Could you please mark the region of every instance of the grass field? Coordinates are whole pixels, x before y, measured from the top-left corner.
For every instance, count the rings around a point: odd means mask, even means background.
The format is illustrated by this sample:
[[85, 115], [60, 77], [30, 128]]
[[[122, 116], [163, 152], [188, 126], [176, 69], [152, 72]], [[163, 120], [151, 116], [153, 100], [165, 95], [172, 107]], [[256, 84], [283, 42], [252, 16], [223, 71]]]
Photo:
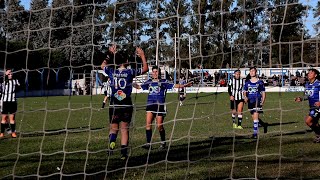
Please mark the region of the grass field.
[[[168, 94], [167, 98], [168, 106], [168, 114], [165, 120], [165, 126], [169, 149], [161, 151], [157, 149], [160, 144], [154, 144], [155, 148], [150, 151], [140, 148], [145, 142], [145, 110], [146, 94], [139, 94], [132, 98], [137, 105], [130, 132], [130, 157], [127, 163], [121, 162], [119, 149], [111, 156], [107, 156], [108, 128], [108, 112], [107, 108], [100, 110], [103, 96], [44, 97], [19, 99], [19, 112], [16, 117], [19, 136], [16, 140], [9, 137], [0, 140], [0, 177], [5, 179], [20, 178], [36, 179], [37, 176], [50, 179], [64, 178], [81, 179], [185, 179], [219, 179], [232, 178], [287, 179], [320, 179], [320, 154], [319, 149], [320, 145], [312, 142], [314, 135], [306, 126], [303, 119], [308, 112], [307, 102], [295, 103], [292, 98], [302, 93], [267, 93], [267, 98], [262, 119], [270, 124], [268, 134], [263, 134], [262, 129], [258, 140], [250, 139], [253, 124], [246, 106], [243, 123], [244, 130], [233, 130], [230, 115], [228, 95], [226, 93], [210, 94], [200, 94], [189, 94], [183, 106], [178, 107], [177, 94]], [[159, 133], [154, 131], [153, 143], [159, 143]], [[120, 135], [116, 144], [119, 146]]]

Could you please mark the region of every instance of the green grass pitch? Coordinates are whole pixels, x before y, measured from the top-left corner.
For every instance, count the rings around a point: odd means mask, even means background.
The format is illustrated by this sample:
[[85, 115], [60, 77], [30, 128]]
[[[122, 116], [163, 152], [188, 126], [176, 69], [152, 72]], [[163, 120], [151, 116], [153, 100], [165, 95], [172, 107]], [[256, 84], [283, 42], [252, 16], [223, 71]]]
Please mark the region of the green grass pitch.
[[[178, 106], [177, 94], [167, 94], [168, 114], [165, 120], [165, 125], [168, 150], [157, 150], [159, 144], [155, 144], [150, 152], [140, 147], [145, 143], [145, 114], [146, 94], [133, 95], [132, 99], [136, 105], [136, 109], [130, 130], [130, 156], [127, 163], [123, 163], [120, 159], [120, 150], [116, 149], [113, 155], [107, 156], [108, 131], [109, 126], [108, 109], [100, 109], [103, 96], [42, 97], [38, 98], [20, 98], [18, 106], [19, 112], [16, 117], [17, 124], [18, 138], [13, 139], [8, 136], [0, 141], [0, 178], [8, 179], [17, 178], [37, 179], [37, 177], [52, 179], [62, 178], [83, 179], [188, 179], [219, 179], [232, 178], [287, 179], [315, 179], [320, 178], [320, 153], [319, 149], [320, 145], [312, 142], [314, 135], [304, 123], [304, 118], [308, 112], [307, 102], [295, 103], [293, 99], [302, 93], [267, 93], [267, 98], [262, 119], [270, 124], [269, 131], [266, 135], [260, 128], [260, 135], [257, 141], [249, 138], [252, 133], [252, 120], [246, 106], [243, 121], [243, 130], [232, 130], [232, 122], [229, 107], [229, 101], [227, 93], [202, 93], [198, 94], [189, 94], [183, 106]], [[153, 143], [159, 143], [159, 133], [154, 129]], [[120, 138], [119, 134], [117, 144], [118, 149]]]

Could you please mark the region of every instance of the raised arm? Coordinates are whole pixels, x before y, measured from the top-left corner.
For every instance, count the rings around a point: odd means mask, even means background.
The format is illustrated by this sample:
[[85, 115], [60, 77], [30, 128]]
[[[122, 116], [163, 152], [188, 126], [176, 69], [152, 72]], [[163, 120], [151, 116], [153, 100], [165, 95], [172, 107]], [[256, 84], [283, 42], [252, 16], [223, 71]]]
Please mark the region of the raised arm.
[[107, 56], [104, 61], [103, 61], [101, 65], [101, 69], [103, 69], [108, 65], [108, 61], [110, 58], [110, 56], [114, 56], [117, 51], [116, 49], [116, 45], [111, 45], [113, 46], [109, 47], [109, 51]]
[[147, 61], [143, 50], [139, 47], [138, 48], [137, 46], [136, 51], [137, 56], [141, 58], [143, 65], [142, 71], [141, 73], [143, 74], [147, 72], [148, 72], [149, 68], [148, 67]]
[[107, 60], [104, 60], [101, 65], [101, 69], [104, 69], [107, 65]]

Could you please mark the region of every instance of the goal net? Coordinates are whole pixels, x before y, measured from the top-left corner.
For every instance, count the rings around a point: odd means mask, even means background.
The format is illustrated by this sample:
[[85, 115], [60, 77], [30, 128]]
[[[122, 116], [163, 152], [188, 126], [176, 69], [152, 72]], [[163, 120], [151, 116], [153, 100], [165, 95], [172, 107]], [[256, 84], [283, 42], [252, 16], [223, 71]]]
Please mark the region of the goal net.
[[[319, 177], [319, 167], [318, 144], [311, 142], [315, 136], [303, 119], [310, 113], [307, 101], [295, 103], [293, 98], [303, 95], [304, 85], [308, 81], [307, 72], [312, 67], [319, 70], [320, 3], [315, 0], [219, 0], [130, 0], [97, 0], [93, 1], [75, 0], [32, 0], [28, 1], [10, 0], [0, 0], [0, 69], [1, 83], [6, 81], [4, 73], [8, 69], [12, 69], [14, 78], [21, 84], [16, 91], [18, 110], [15, 116], [17, 138], [11, 138], [11, 129], [5, 129], [4, 137], [0, 139], [0, 179], [43, 179], [195, 179], [290, 179], [301, 178], [314, 179]], [[120, 160], [121, 150], [120, 142], [121, 132], [117, 136], [115, 149], [110, 153], [108, 99], [104, 99], [104, 90], [110, 96], [108, 77], [100, 66], [107, 55], [111, 44], [116, 44], [118, 50], [130, 55], [130, 68], [137, 69], [142, 67], [142, 62], [135, 55], [136, 47], [141, 47], [147, 57], [149, 72], [134, 79], [135, 83], [142, 84], [152, 77], [151, 67], [157, 65], [161, 70], [163, 79], [175, 84], [183, 80], [194, 84], [186, 89], [185, 100], [179, 99], [181, 88], [168, 89], [165, 102], [167, 111], [164, 122], [166, 147], [158, 149], [162, 143], [155, 119], [152, 124], [151, 148], [143, 149], [146, 142], [146, 120], [147, 92], [133, 88], [131, 97], [134, 105], [134, 109], [129, 129], [128, 159]], [[256, 139], [251, 138], [254, 131], [253, 119], [245, 103], [241, 128], [233, 127], [227, 83], [238, 68], [241, 73], [241, 80], [247, 76], [251, 66], [257, 67], [257, 72], [266, 89], [266, 99], [260, 119], [268, 125], [265, 134], [263, 124], [258, 129], [258, 135]], [[8, 121], [5, 115], [2, 115], [2, 123]], [[105, 108], [100, 108], [104, 100], [107, 101]], [[112, 62], [110, 66], [115, 66], [116, 62]]]

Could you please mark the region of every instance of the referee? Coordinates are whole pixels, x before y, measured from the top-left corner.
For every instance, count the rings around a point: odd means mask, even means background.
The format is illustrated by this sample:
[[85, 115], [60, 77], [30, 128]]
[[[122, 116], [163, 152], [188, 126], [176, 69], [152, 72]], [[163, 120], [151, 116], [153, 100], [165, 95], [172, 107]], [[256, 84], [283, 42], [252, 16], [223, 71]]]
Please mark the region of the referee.
[[[230, 107], [232, 111], [232, 114], [233, 128], [238, 129], [243, 129], [241, 125], [242, 121], [242, 117], [244, 101], [242, 90], [243, 90], [244, 83], [242, 79], [241, 78], [241, 71], [239, 70], [235, 70], [234, 73], [234, 77], [228, 81], [228, 91], [230, 98]], [[236, 115], [238, 118], [238, 124], [236, 124]]]
[[2, 90], [1, 94], [2, 94], [1, 98], [2, 106], [2, 111], [1, 130], [0, 137], [4, 137], [4, 133], [6, 126], [6, 118], [8, 117], [9, 119], [12, 132], [11, 136], [15, 138], [17, 137], [16, 133], [15, 114], [17, 110], [17, 104], [15, 91], [16, 91], [17, 86], [20, 86], [18, 80], [13, 79], [13, 75], [11, 70], [6, 70], [5, 75], [5, 79], [3, 83], [2, 84]]

